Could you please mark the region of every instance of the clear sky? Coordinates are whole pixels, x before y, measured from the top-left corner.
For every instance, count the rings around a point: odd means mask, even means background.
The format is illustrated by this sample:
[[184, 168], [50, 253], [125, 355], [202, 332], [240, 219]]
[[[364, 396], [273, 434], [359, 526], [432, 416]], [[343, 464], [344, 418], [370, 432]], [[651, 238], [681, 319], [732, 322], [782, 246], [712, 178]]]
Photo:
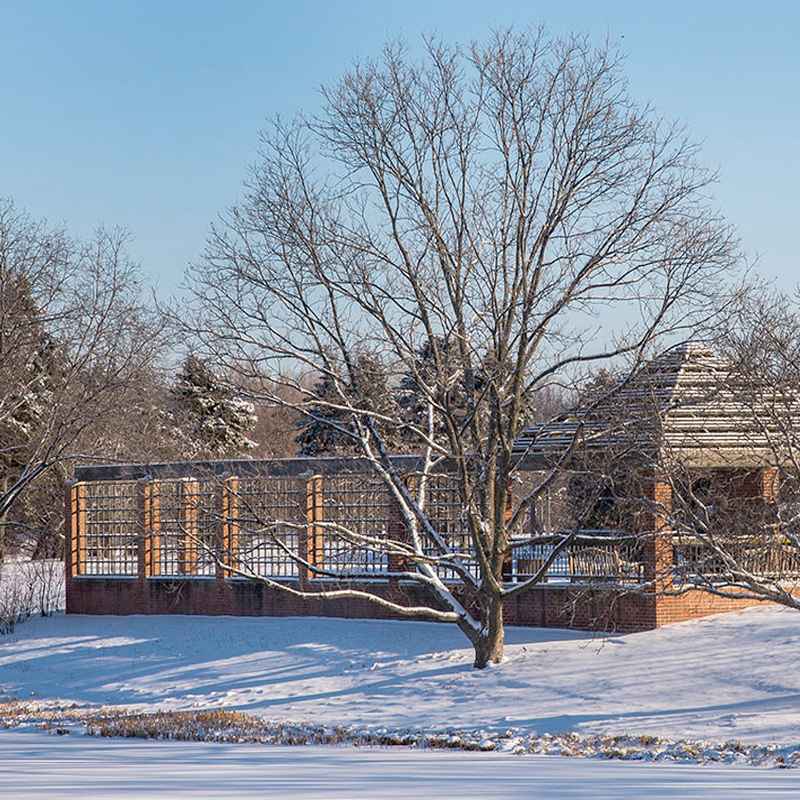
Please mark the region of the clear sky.
[[88, 236], [98, 224], [126, 226], [133, 234], [131, 254], [159, 284], [160, 295], [174, 291], [188, 262], [198, 257], [210, 221], [237, 198], [266, 116], [317, 107], [319, 83], [332, 81], [356, 59], [377, 55], [386, 39], [402, 36], [413, 43], [424, 30], [458, 42], [484, 38], [491, 26], [543, 24], [554, 34], [585, 30], [600, 40], [608, 34], [621, 43], [634, 96], [651, 101], [667, 116], [687, 122], [695, 138], [704, 142], [703, 160], [722, 174], [714, 196], [724, 215], [737, 226], [749, 257], [760, 256], [757, 271], [787, 290], [800, 283], [800, 263], [794, 241], [800, 218], [798, 149], [800, 133], [800, 2], [717, 0], [406, 0], [394, 3], [366, 0], [297, 1], [245, 0], [0, 0], [0, 196], [11, 197], [34, 216], [65, 223], [74, 234]]

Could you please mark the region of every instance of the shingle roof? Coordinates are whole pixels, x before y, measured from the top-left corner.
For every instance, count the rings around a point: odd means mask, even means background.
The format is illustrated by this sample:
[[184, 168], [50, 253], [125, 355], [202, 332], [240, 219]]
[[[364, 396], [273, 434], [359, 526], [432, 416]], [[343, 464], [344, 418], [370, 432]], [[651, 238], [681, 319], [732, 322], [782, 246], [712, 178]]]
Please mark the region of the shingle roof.
[[646, 453], [679, 460], [696, 466], [759, 465], [770, 459], [782, 443], [780, 418], [800, 411], [797, 394], [788, 399], [765, 387], [746, 380], [741, 372], [702, 344], [690, 341], [666, 351], [634, 372], [619, 384], [590, 394], [574, 408], [548, 422], [528, 428], [515, 443], [516, 454], [553, 459], [572, 446], [580, 452]]

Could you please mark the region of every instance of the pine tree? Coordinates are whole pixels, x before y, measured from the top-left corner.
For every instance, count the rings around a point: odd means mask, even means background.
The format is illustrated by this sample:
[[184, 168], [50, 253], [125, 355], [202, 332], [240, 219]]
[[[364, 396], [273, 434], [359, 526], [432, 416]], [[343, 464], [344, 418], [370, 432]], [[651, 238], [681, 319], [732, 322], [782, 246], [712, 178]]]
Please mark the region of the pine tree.
[[204, 360], [191, 354], [186, 360], [173, 393], [176, 403], [176, 416], [179, 427], [186, 428], [196, 454], [207, 454], [213, 456], [241, 455], [253, 449], [257, 445], [245, 435], [254, 429], [257, 421], [253, 405], [237, 396], [235, 389], [221, 377], [213, 372]]
[[40, 313], [31, 295], [30, 285], [23, 274], [4, 274], [0, 283], [0, 380], [2, 384], [0, 395], [0, 457], [6, 465], [25, 461], [22, 451], [36, 428], [46, 417], [56, 378], [56, 345], [45, 330]]
[[[420, 430], [427, 431], [429, 404], [434, 407], [432, 432], [435, 439], [446, 435], [442, 425], [443, 416], [437, 409], [446, 409], [448, 415], [463, 425], [467, 420], [469, 411], [467, 402], [466, 377], [455, 352], [452, 341], [443, 337], [436, 337], [436, 351], [428, 339], [418, 348], [413, 368], [406, 371], [398, 387], [398, 404], [409, 424]], [[477, 392], [487, 383], [485, 373], [481, 368], [472, 378]]]
[[[360, 455], [359, 448], [354, 436], [359, 419], [363, 422], [369, 421], [380, 434], [385, 446], [396, 452], [402, 447], [403, 432], [395, 426], [387, 425], [383, 418], [397, 415], [397, 394], [391, 386], [388, 371], [379, 358], [366, 354], [360, 354], [349, 370], [341, 369], [335, 374], [329, 372], [319, 379], [314, 388], [316, 399], [303, 405], [298, 425], [299, 432], [295, 439], [299, 446], [298, 454], [311, 457], [331, 455]], [[358, 398], [358, 408], [373, 414], [357, 415], [337, 407], [351, 404]]]
[[[0, 495], [3, 499], [0, 509], [0, 561], [7, 545], [16, 546], [14, 529], [37, 528], [36, 521], [41, 515], [35, 501], [37, 492], [32, 485], [20, 503], [18, 487], [27, 482], [32, 469], [31, 458], [42, 441], [42, 431], [46, 429], [58, 380], [58, 347], [46, 330], [26, 276], [5, 263], [0, 282]], [[13, 507], [13, 520], [10, 514]]]

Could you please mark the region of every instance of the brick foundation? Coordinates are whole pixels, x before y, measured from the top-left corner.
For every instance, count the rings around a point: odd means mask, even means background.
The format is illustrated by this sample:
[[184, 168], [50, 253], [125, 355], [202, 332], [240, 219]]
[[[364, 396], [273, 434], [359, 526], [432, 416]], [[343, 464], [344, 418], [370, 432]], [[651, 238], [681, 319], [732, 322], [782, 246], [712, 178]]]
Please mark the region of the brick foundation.
[[[403, 618], [389, 610], [359, 598], [315, 601], [299, 598], [257, 582], [239, 579], [190, 578], [184, 579], [151, 578], [143, 582], [135, 578], [77, 577], [67, 579], [67, 612], [83, 614], [186, 614], [264, 616], [326, 616], [348, 618]], [[636, 631], [654, 628], [656, 623], [655, 598], [642, 595], [615, 591], [548, 584], [537, 587], [505, 602], [504, 618], [507, 625], [568, 628], [605, 631]], [[416, 585], [386, 582], [369, 585], [370, 592], [407, 605], [436, 604], [436, 599], [427, 588]], [[461, 601], [470, 604], [464, 592], [455, 591]], [[286, 584], [298, 588], [295, 582]]]
[[715, 614], [739, 610], [763, 604], [763, 601], [753, 600], [724, 598], [699, 590], [692, 590], [684, 594], [676, 596], [663, 595], [657, 598], [656, 617], [656, 623], [654, 627], [672, 623], [685, 621]]

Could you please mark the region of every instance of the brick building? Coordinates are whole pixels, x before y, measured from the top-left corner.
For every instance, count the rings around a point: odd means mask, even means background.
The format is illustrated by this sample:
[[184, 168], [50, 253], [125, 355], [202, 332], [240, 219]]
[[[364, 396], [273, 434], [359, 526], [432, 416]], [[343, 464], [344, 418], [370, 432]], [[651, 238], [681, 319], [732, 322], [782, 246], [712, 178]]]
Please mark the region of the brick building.
[[[766, 418], [748, 394], [729, 382], [727, 365], [704, 348], [689, 343], [653, 360], [622, 385], [601, 387], [581, 405], [556, 420], [530, 429], [516, 444], [521, 491], [555, 468], [558, 472], [536, 502], [508, 560], [504, 577], [509, 586], [539, 576], [538, 584], [505, 602], [506, 624], [613, 630], [639, 630], [754, 604], [754, 599], [726, 597], [699, 587], [696, 574], [708, 549], [708, 520], [728, 531], [747, 517], [748, 535], [735, 541], [763, 554], [761, 530], [774, 533], [772, 519], [780, 501], [779, 472]], [[435, 595], [425, 586], [401, 579], [401, 556], [379, 543], [404, 540], [404, 522], [390, 493], [358, 459], [292, 459], [87, 467], [79, 469], [67, 499], [67, 612], [72, 613], [153, 613], [391, 617], [392, 611], [358, 597], [311, 601], [291, 591], [321, 591], [340, 584], [343, 577], [371, 593], [408, 606], [436, 605]], [[441, 536], [468, 562], [471, 547], [462, 527], [453, 481], [444, 472], [430, 482], [427, 514]], [[452, 567], [442, 566], [439, 573], [465, 605], [471, 602], [469, 590], [456, 581]], [[797, 557], [782, 560], [782, 578], [800, 574]], [[395, 465], [413, 475], [417, 459], [399, 456]], [[553, 558], [554, 546], [568, 534], [572, 539]], [[242, 578], [242, 565], [262, 580]]]

